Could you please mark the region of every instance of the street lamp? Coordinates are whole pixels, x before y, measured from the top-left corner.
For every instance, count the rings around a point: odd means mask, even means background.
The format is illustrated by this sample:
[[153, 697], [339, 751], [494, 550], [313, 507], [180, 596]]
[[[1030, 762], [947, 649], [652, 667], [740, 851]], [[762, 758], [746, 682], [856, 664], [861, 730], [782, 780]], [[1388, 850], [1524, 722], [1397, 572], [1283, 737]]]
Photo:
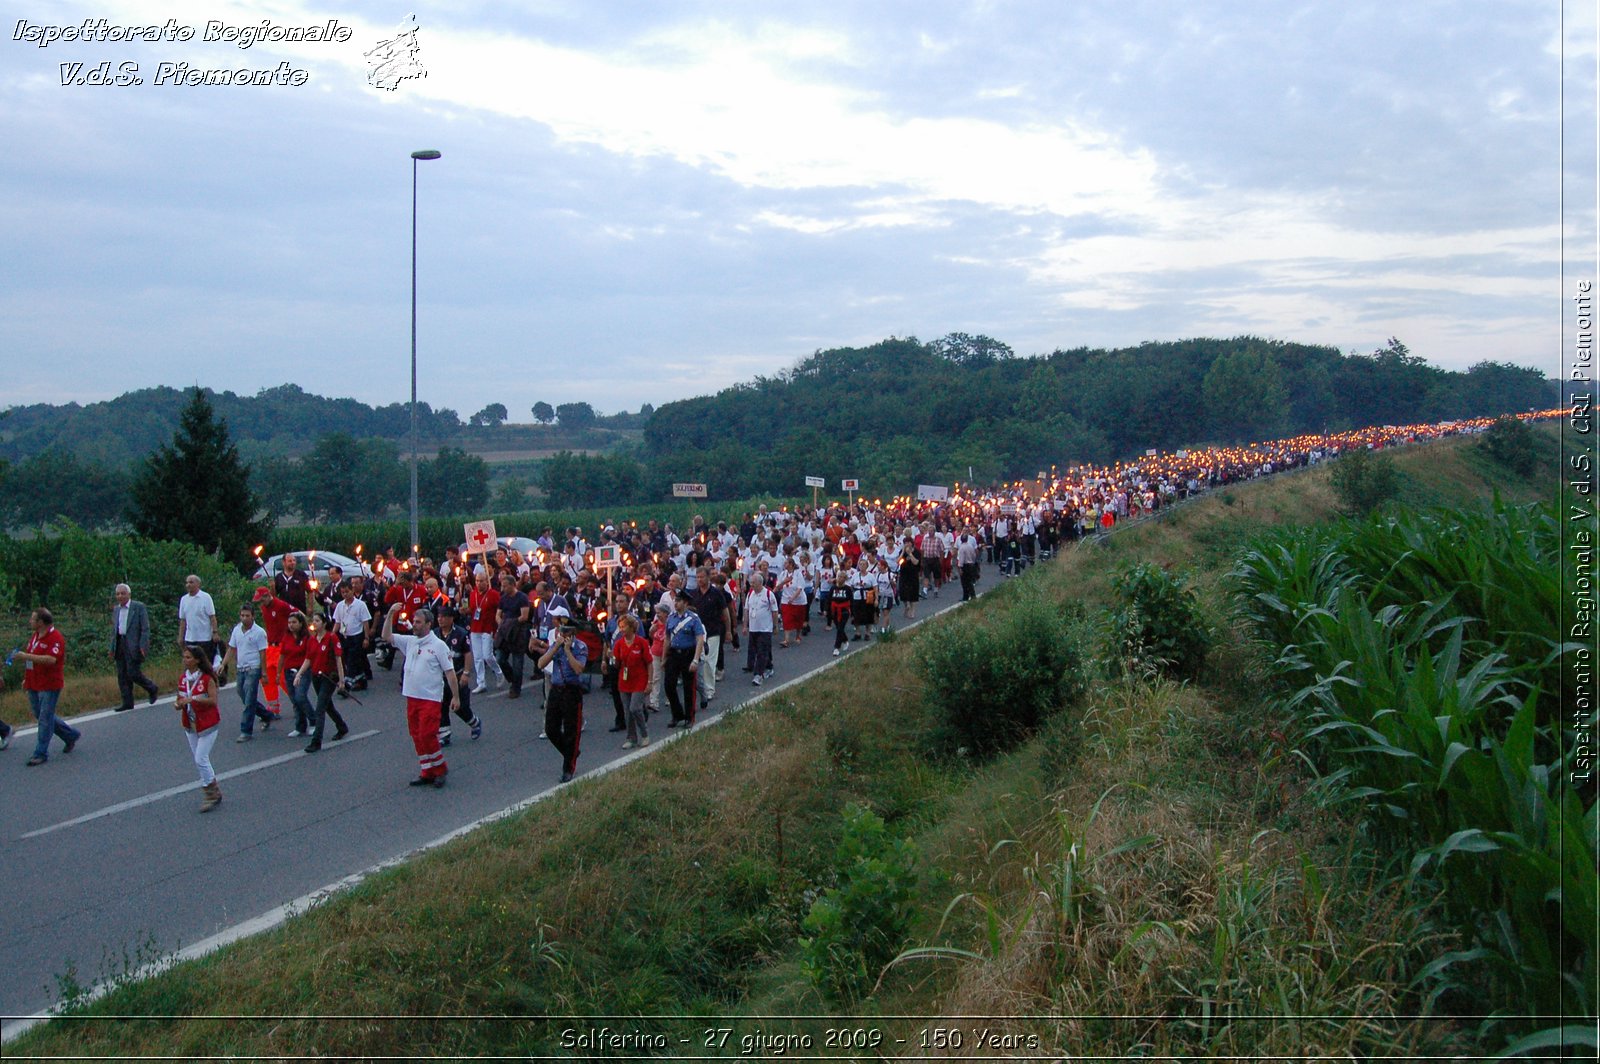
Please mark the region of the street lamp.
[[410, 540], [412, 557], [417, 554], [419, 547], [418, 516], [418, 435], [417, 410], [417, 209], [417, 162], [440, 159], [442, 153], [437, 150], [421, 150], [410, 153], [413, 161], [412, 246], [411, 351], [411, 402], [410, 415], [411, 427], [410, 488]]

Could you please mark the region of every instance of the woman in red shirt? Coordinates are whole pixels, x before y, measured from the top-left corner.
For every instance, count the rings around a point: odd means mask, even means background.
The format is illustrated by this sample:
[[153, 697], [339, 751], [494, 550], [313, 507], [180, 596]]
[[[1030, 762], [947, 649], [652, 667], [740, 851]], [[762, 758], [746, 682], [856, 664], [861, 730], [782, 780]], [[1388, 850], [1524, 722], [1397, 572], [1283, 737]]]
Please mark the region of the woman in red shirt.
[[204, 793], [200, 812], [212, 811], [221, 801], [221, 791], [210, 761], [210, 754], [219, 733], [220, 715], [217, 703], [217, 685], [209, 655], [186, 644], [182, 651], [183, 672], [178, 681], [175, 708], [179, 714]]
[[325, 620], [320, 614], [312, 616], [310, 632], [305, 642], [305, 668], [310, 674], [316, 697], [315, 708], [312, 717], [311, 741], [305, 748], [306, 753], [314, 753], [320, 750], [325, 718], [331, 718], [337, 728], [332, 740], [342, 739], [349, 731], [341, 715], [332, 705], [332, 697], [336, 686], [344, 681], [341, 640], [327, 629]]
[[290, 739], [311, 734], [314, 712], [309, 698], [312, 676], [304, 667], [307, 654], [308, 623], [304, 613], [295, 610], [286, 621], [286, 633], [279, 643], [279, 659], [288, 692], [295, 711], [294, 728], [289, 734]]
[[617, 667], [616, 690], [622, 702], [628, 735], [622, 750], [649, 745], [646, 718], [646, 692], [650, 682], [653, 655], [650, 642], [638, 634], [638, 622], [631, 613], [623, 613], [618, 620], [618, 634], [611, 650]]

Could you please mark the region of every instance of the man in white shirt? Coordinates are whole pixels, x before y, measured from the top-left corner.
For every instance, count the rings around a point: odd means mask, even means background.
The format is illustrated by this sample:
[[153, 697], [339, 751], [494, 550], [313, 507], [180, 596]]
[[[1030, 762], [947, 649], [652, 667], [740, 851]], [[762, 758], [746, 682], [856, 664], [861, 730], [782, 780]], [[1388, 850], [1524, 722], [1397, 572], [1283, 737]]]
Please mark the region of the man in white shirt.
[[382, 633], [404, 656], [402, 693], [406, 700], [407, 725], [419, 760], [419, 775], [410, 785], [443, 788], [447, 767], [439, 742], [439, 714], [446, 686], [451, 691], [453, 702], [460, 704], [460, 693], [450, 648], [433, 633], [433, 614], [427, 609], [418, 609], [411, 615], [412, 635], [394, 634], [394, 623], [403, 605], [395, 602], [386, 616]]
[[195, 647], [205, 653], [208, 659], [214, 661], [218, 652], [216, 645], [216, 615], [214, 603], [210, 595], [202, 590], [200, 577], [192, 574], [186, 578], [186, 593], [180, 600], [178, 608], [178, 641], [181, 648], [186, 645]]
[[972, 528], [969, 524], [963, 530], [961, 536], [955, 540], [955, 563], [959, 567], [963, 601], [968, 601], [976, 597], [975, 587], [979, 573], [979, 556], [980, 546]]
[[253, 722], [259, 717], [265, 731], [278, 716], [270, 712], [262, 705], [258, 697], [264, 660], [268, 646], [268, 638], [263, 627], [255, 623], [254, 606], [245, 605], [240, 608], [239, 623], [233, 628], [220, 672], [225, 672], [230, 663], [237, 663], [237, 690], [244, 708], [241, 724], [241, 732], [236, 741], [242, 743], [253, 739]]
[[759, 571], [751, 576], [749, 593], [746, 599], [744, 626], [749, 645], [749, 665], [754, 674], [752, 685], [759, 686], [773, 673], [772, 641], [778, 609], [777, 597], [765, 586], [765, 577]]

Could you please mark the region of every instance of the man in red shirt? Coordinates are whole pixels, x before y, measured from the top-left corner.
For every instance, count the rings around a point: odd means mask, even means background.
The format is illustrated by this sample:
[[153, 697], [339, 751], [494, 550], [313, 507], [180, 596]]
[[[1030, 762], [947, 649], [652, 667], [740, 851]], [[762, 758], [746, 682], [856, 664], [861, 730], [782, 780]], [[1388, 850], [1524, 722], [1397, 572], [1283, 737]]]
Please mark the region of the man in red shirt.
[[41, 765], [48, 760], [48, 749], [52, 736], [59, 736], [65, 743], [63, 753], [70, 753], [82, 736], [80, 731], [69, 726], [56, 716], [56, 709], [64, 683], [64, 666], [66, 647], [64, 636], [53, 626], [53, 616], [48, 609], [42, 607], [33, 611], [30, 619], [33, 631], [26, 650], [16, 652], [11, 660], [24, 666], [24, 687], [27, 693], [31, 712], [38, 722], [37, 739], [34, 753], [26, 765], [31, 766]]
[[[392, 628], [396, 634], [412, 635], [411, 618], [416, 611], [426, 607], [427, 594], [417, 582], [413, 568], [407, 563], [398, 568], [399, 578], [387, 591], [384, 601], [386, 615], [397, 604], [400, 608]], [[390, 649], [383, 663], [392, 664], [393, 649]]]
[[262, 691], [268, 711], [275, 716], [280, 714], [279, 692], [281, 680], [280, 646], [287, 634], [288, 618], [295, 609], [289, 602], [273, 595], [273, 589], [263, 586], [257, 588], [253, 596], [257, 612], [268, 639], [268, 646], [264, 656], [262, 683]]
[[475, 587], [468, 594], [469, 641], [475, 676], [472, 693], [483, 693], [486, 689], [486, 675], [504, 680], [495, 660], [493, 645], [500, 601], [499, 592], [491, 587], [489, 572], [479, 569], [474, 578]]

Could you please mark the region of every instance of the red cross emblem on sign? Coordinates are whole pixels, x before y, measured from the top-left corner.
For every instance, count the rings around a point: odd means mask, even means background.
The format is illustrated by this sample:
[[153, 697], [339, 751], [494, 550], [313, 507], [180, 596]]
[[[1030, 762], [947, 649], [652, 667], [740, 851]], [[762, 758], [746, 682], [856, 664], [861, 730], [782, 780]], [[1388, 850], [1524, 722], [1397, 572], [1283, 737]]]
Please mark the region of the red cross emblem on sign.
[[488, 536], [484, 530], [480, 528], [474, 532], [473, 538], [476, 544], [481, 548], [485, 546], [488, 540]]

